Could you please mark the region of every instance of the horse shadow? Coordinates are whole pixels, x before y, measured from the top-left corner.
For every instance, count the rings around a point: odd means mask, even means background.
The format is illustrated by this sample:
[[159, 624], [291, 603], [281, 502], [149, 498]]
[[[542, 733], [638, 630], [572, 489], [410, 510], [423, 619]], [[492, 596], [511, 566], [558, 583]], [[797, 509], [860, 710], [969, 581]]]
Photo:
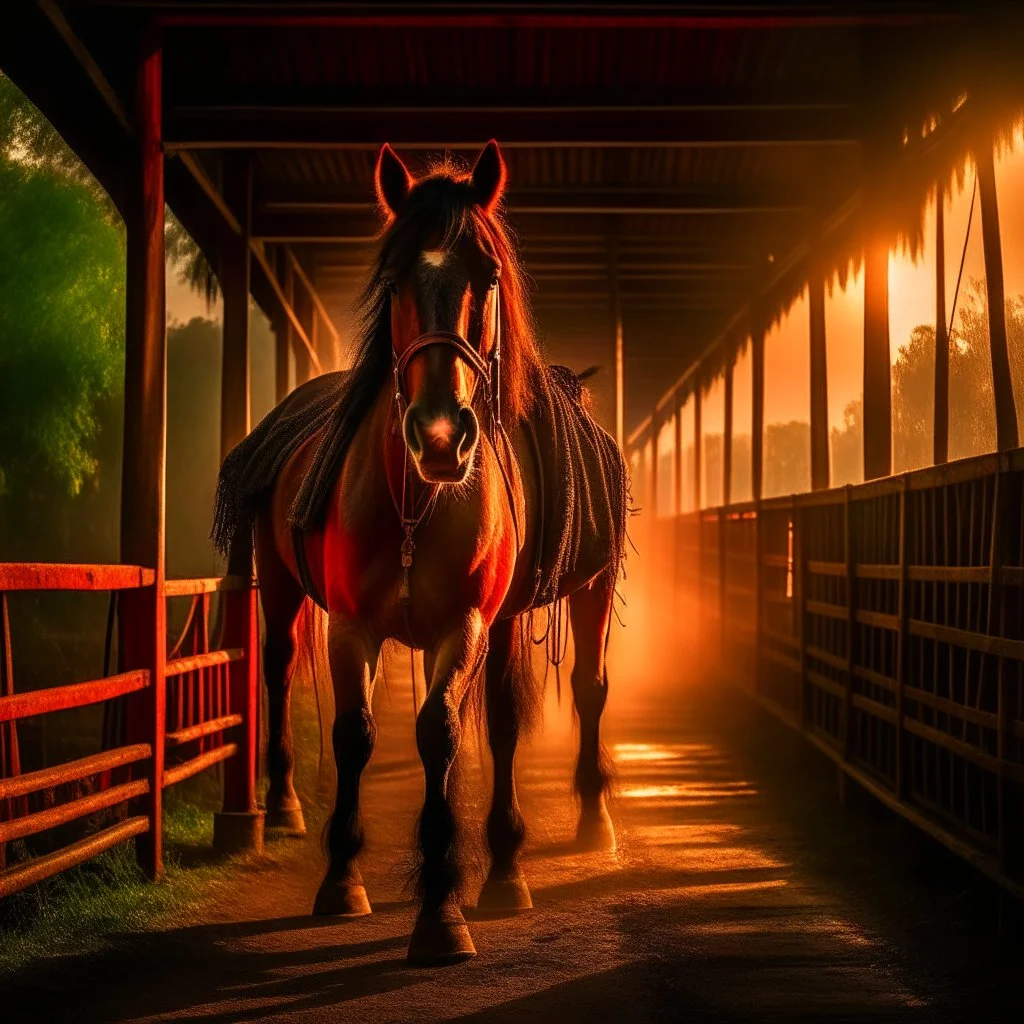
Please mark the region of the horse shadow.
[[[188, 927], [158, 933], [117, 935], [101, 953], [54, 958], [21, 973], [6, 986], [3, 1018], [6, 1024], [43, 1020], [57, 1024], [104, 1024], [144, 1017], [148, 1020], [201, 1020], [206, 1024], [230, 1024], [264, 1018], [275, 1009], [286, 1012], [323, 1011], [346, 1002], [391, 991], [422, 981], [422, 973], [406, 966], [407, 933], [367, 939], [363, 930], [346, 942], [344, 931], [353, 923], [334, 918], [296, 917]], [[375, 913], [386, 917], [409, 908], [407, 901], [375, 904]], [[315, 930], [316, 940], [300, 945], [287, 936], [305, 930]]]

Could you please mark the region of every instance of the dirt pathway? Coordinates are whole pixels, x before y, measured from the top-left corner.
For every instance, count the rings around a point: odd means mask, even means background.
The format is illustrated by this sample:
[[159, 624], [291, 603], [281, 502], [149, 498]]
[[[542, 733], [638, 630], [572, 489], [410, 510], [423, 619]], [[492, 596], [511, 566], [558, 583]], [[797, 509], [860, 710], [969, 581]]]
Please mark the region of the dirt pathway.
[[[608, 736], [618, 762], [618, 855], [575, 855], [569, 848], [574, 819], [569, 789], [572, 755], [566, 708], [522, 758], [519, 783], [531, 831], [525, 867], [536, 910], [513, 919], [470, 920], [479, 956], [463, 965], [435, 970], [410, 970], [404, 960], [415, 908], [403, 893], [406, 858], [423, 785], [413, 745], [411, 709], [395, 693], [380, 715], [380, 742], [364, 788], [369, 845], [362, 866], [375, 914], [349, 922], [307, 917], [320, 874], [318, 842], [298, 840], [272, 868], [240, 876], [231, 899], [204, 910], [204, 924], [167, 932], [125, 936], [103, 956], [56, 959], [25, 973], [3, 997], [3, 1021], [200, 1021], [212, 1024], [247, 1021], [396, 1021], [865, 1020], [926, 1021], [996, 1019], [1002, 985], [1008, 994], [1014, 974], [982, 927], [974, 934], [948, 881], [923, 879], [914, 862], [923, 855], [906, 829], [890, 821], [846, 819], [822, 788], [820, 761], [798, 757], [781, 766], [764, 752], [737, 760], [734, 742], [708, 726], [698, 709], [659, 702], [610, 708]], [[482, 784], [471, 777], [470, 818], [483, 819]]]

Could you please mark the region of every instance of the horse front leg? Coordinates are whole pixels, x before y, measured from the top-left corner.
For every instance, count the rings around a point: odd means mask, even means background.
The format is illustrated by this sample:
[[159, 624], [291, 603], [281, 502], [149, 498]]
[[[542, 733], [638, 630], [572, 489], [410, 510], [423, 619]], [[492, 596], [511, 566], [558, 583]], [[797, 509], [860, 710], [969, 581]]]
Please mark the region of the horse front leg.
[[569, 599], [575, 654], [575, 661], [571, 677], [574, 705], [579, 721], [579, 752], [573, 786], [581, 806], [576, 841], [579, 849], [615, 851], [614, 828], [604, 800], [610, 777], [610, 766], [600, 740], [600, 722], [608, 694], [608, 687], [605, 657], [614, 589], [612, 572], [608, 569], [588, 587], [573, 593]]
[[428, 655], [429, 688], [416, 722], [417, 745], [425, 773], [425, 798], [418, 829], [420, 864], [418, 884], [421, 906], [409, 945], [408, 963], [423, 966], [454, 963], [475, 955], [476, 951], [458, 903], [461, 883], [456, 814], [451, 800], [450, 777], [460, 746], [462, 727], [462, 711], [469, 688], [475, 683], [487, 649], [487, 633], [480, 611], [473, 609], [456, 628], [445, 636]]
[[371, 909], [356, 861], [364, 840], [359, 808], [359, 790], [361, 775], [372, 753], [376, 737], [376, 728], [371, 709], [373, 682], [380, 651], [379, 644], [354, 622], [336, 613], [330, 613], [328, 624], [328, 648], [336, 711], [332, 739], [337, 771], [336, 805], [326, 835], [328, 868], [315, 900], [313, 914], [320, 915], [360, 916], [371, 913]]

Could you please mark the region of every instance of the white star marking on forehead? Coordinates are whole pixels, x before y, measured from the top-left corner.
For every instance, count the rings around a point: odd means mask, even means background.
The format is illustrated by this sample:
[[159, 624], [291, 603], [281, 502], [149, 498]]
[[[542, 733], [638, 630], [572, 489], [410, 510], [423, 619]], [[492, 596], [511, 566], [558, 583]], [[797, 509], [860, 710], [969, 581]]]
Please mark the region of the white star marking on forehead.
[[424, 262], [430, 266], [436, 268], [442, 267], [448, 259], [450, 254], [447, 250], [424, 250], [421, 255]]

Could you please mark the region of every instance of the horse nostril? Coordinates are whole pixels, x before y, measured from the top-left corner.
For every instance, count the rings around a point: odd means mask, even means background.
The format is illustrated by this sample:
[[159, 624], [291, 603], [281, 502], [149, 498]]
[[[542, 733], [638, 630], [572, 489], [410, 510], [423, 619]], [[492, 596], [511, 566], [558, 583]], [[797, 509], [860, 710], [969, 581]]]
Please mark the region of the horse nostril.
[[411, 407], [406, 413], [404, 418], [403, 429], [404, 438], [409, 451], [415, 456], [419, 456], [422, 452], [423, 448], [423, 439], [421, 435], [417, 418], [414, 414]]
[[470, 407], [464, 405], [460, 410], [458, 415], [459, 429], [456, 449], [460, 463], [464, 461], [471, 453], [479, 435], [479, 428], [476, 415]]

